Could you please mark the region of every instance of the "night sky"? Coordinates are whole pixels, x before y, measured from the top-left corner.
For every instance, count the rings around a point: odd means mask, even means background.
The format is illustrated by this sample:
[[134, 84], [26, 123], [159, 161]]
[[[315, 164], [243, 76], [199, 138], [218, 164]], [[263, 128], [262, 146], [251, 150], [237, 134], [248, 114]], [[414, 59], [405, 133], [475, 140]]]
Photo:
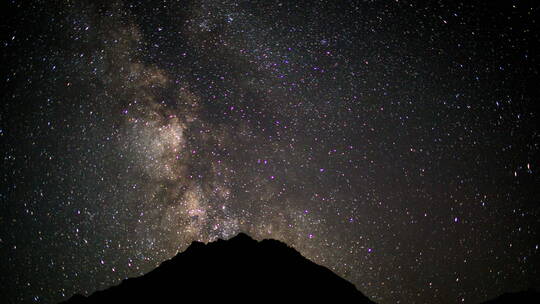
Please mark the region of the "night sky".
[[186, 248], [193, 240], [208, 242], [245, 232], [258, 239], [273, 238], [287, 242], [308, 258], [337, 272], [378, 303], [476, 303], [508, 292], [540, 287], [540, 134], [537, 126], [539, 111], [539, 54], [533, 51], [540, 38], [538, 27], [538, 3], [524, 1], [436, 2], [424, 6], [412, 1], [248, 1], [237, 0], [133, 1], [12, 1], [2, 3], [1, 33], [0, 190], [0, 303], [54, 303], [78, 293], [88, 294], [145, 273]]

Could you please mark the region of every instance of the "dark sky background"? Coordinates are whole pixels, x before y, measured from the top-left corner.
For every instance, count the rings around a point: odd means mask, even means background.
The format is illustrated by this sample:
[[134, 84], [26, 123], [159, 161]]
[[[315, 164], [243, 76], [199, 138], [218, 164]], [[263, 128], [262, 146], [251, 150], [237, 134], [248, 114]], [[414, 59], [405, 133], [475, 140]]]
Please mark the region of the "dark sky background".
[[540, 246], [539, 128], [539, 55], [533, 51], [539, 40], [537, 3], [533, 1], [430, 1], [427, 7], [412, 1], [275, 1], [205, 0], [126, 2], [124, 1], [4, 1], [1, 20], [0, 205], [0, 303], [55, 303], [77, 293], [88, 294], [147, 272], [197, 240], [207, 242], [245, 232], [257, 239], [275, 238], [294, 246], [306, 257], [337, 272], [378, 303], [476, 303], [506, 292], [540, 287]]

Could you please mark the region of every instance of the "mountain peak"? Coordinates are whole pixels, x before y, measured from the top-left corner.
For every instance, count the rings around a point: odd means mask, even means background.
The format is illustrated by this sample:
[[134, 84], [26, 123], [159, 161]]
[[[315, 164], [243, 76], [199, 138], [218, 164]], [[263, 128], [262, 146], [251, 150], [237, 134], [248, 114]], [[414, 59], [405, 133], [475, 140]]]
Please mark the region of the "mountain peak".
[[256, 241], [248, 235], [246, 233], [240, 232], [235, 236], [229, 239], [229, 241], [235, 241], [248, 242], [252, 242]]

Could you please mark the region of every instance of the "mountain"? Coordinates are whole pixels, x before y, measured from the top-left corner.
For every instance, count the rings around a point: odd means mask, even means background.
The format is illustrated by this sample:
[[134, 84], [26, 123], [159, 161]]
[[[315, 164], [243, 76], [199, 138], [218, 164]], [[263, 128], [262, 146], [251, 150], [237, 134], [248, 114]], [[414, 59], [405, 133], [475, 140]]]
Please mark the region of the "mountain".
[[242, 233], [228, 240], [220, 240], [206, 244], [194, 242], [183, 252], [178, 254], [170, 260], [164, 262], [154, 270], [140, 277], [125, 280], [119, 285], [93, 294], [87, 297], [75, 295], [64, 304], [101, 303], [180, 303], [222, 301], [237, 303], [250, 303], [274, 301], [285, 302], [300, 301], [304, 303], [310, 301], [340, 303], [374, 303], [365, 296], [351, 283], [343, 279], [325, 267], [316, 264], [303, 257], [300, 253], [280, 241], [272, 240], [257, 241]]
[[[286, 303], [294, 301], [305, 303], [312, 301], [331, 303], [374, 303], [357, 290], [355, 286], [324, 267], [311, 262], [294, 249], [279, 241], [270, 239], [261, 241], [257, 241], [245, 234], [241, 233], [228, 240], [218, 240], [208, 244], [193, 242], [185, 251], [166, 261], [152, 271], [140, 277], [124, 280], [121, 284], [102, 291], [98, 291], [87, 297], [76, 295], [61, 304], [122, 303], [181, 303], [222, 301], [236, 303], [251, 303], [277, 301]], [[540, 303], [540, 293], [532, 290], [515, 293], [508, 293], [481, 304]]]

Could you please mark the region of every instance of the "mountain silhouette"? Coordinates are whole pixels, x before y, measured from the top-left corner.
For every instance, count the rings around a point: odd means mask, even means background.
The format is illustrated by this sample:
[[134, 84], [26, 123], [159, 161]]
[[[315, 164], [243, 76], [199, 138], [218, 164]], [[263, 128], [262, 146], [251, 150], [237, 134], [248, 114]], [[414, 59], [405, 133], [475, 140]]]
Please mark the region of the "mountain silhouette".
[[224, 301], [234, 303], [250, 303], [274, 301], [286, 302], [297, 301], [306, 302], [310, 301], [340, 303], [374, 303], [365, 296], [352, 284], [326, 268], [311, 262], [294, 249], [279, 241], [273, 240], [257, 241], [245, 234], [241, 233], [228, 240], [219, 240], [206, 244], [195, 241], [184, 251], [143, 276], [124, 280], [121, 284], [102, 291], [98, 291], [87, 297], [76, 295], [64, 303], [68, 304], [91, 303], [178, 303]]
[[[259, 241], [253, 239], [243, 232], [228, 240], [219, 240], [206, 244], [194, 241], [187, 249], [143, 276], [122, 281], [120, 285], [96, 292], [89, 296], [76, 295], [61, 304], [120, 303], [179, 303], [224, 301], [235, 303], [249, 303], [277, 301], [284, 302], [300, 301], [302, 303], [312, 301], [331, 303], [375, 303], [362, 294], [353, 284], [340, 277], [325, 267], [316, 264], [305, 258], [296, 250], [279, 241], [270, 239]], [[540, 293], [531, 289], [521, 292], [504, 294], [481, 304], [540, 303]]]

